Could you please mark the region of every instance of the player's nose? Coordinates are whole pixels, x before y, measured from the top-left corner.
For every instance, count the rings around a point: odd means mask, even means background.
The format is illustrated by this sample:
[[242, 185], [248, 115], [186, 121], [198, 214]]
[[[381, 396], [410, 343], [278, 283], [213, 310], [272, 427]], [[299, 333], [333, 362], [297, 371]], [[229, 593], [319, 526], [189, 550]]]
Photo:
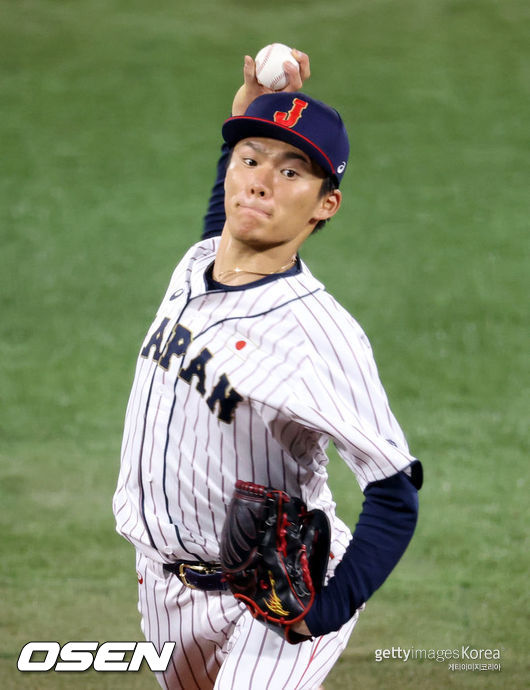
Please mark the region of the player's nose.
[[272, 178], [271, 173], [262, 167], [261, 169], [255, 169], [251, 178], [249, 181], [249, 191], [252, 196], [257, 196], [261, 198], [266, 198], [270, 196], [272, 192]]
[[264, 198], [267, 196], [267, 191], [265, 187], [259, 184], [254, 184], [256, 185], [252, 185], [250, 191], [253, 196], [255, 195]]

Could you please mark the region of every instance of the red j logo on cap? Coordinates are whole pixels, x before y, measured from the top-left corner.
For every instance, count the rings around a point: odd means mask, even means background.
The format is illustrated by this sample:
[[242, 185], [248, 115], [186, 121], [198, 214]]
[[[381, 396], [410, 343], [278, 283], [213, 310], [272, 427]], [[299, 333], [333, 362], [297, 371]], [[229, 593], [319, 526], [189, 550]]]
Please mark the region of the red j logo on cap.
[[301, 117], [304, 109], [308, 106], [307, 102], [297, 98], [294, 98], [292, 107], [288, 112], [276, 111], [274, 114], [274, 122], [285, 127], [290, 128], [294, 127]]

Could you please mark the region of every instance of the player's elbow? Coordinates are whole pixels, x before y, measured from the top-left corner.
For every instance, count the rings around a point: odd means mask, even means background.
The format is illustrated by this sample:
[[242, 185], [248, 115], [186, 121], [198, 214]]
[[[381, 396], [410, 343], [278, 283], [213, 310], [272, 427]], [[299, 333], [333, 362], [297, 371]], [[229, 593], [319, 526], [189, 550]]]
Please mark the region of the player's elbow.
[[369, 522], [371, 517], [379, 519], [385, 515], [387, 525], [391, 524], [393, 528], [399, 528], [399, 531], [408, 532], [411, 538], [418, 520], [419, 508], [418, 490], [410, 478], [404, 472], [400, 472], [395, 475], [370, 484], [366, 488], [364, 492], [366, 499], [363, 512], [364, 520]]

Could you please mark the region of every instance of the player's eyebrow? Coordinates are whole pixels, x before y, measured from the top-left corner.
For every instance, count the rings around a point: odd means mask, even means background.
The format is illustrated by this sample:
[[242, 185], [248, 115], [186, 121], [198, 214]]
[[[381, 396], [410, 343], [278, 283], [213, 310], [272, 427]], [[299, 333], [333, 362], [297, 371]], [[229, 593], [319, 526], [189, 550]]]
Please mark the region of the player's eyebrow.
[[290, 160], [298, 160], [303, 162], [307, 167], [311, 167], [311, 161], [308, 156], [302, 153], [298, 153], [293, 151], [285, 152], [281, 157], [281, 160], [286, 162]]
[[[279, 159], [282, 164], [291, 160], [298, 160], [305, 164], [308, 168], [312, 169], [312, 162], [310, 158], [301, 151], [293, 150], [290, 150], [281, 152]], [[252, 140], [246, 140], [242, 145], [247, 146], [259, 153], [267, 154], [267, 147], [262, 145], [260, 142], [256, 142]]]

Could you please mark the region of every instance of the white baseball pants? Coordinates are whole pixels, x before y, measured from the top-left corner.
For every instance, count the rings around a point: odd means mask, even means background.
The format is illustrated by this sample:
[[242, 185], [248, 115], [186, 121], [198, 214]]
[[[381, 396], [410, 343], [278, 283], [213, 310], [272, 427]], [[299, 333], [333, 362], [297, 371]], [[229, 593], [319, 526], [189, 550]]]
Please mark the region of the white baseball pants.
[[137, 554], [137, 569], [139, 584], [139, 610], [142, 616], [141, 627], [146, 639], [153, 642], [159, 651], [166, 641], [176, 641], [172, 658], [166, 672], [156, 674], [159, 684], [167, 690], [317, 690], [344, 649], [358, 619], [358, 614], [338, 631], [297, 645], [291, 645], [251, 616], [244, 605], [239, 603], [229, 592], [206, 592], [184, 586], [176, 576], [165, 572], [160, 564], [141, 554]]

